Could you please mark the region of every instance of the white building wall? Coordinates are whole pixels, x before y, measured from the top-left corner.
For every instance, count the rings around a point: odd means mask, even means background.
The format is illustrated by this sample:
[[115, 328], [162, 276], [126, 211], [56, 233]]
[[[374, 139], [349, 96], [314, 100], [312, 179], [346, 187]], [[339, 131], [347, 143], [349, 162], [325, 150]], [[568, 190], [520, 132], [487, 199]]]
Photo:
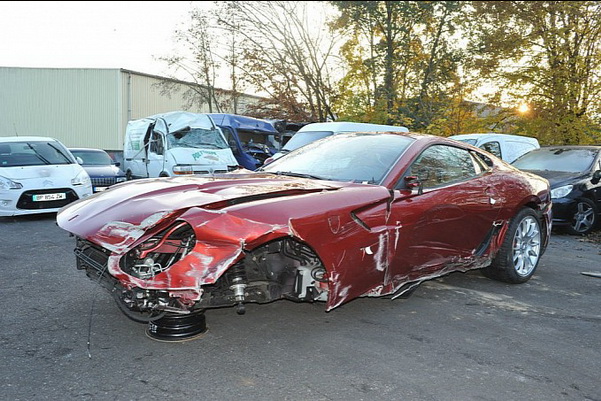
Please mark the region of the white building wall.
[[[186, 109], [187, 103], [184, 94], [187, 87], [185, 82], [169, 80], [165, 78], [121, 69], [92, 69], [0, 67], [0, 136], [48, 136], [56, 138], [69, 147], [93, 147], [108, 150], [122, 150], [125, 131], [128, 121], [160, 113], [179, 110], [185, 110], [195, 112], [209, 112], [208, 105]], [[162, 94], [158, 84], [164, 81], [171, 82], [175, 88], [169, 95]], [[260, 97], [243, 95], [238, 104], [244, 105], [256, 102]], [[229, 96], [228, 91], [219, 91], [220, 102]], [[243, 114], [244, 107], [239, 107], [238, 114]], [[230, 114], [234, 110], [219, 110]]]
[[119, 80], [119, 69], [50, 69], [0, 67], [0, 136], [50, 136], [58, 139], [68, 147], [91, 146], [110, 149], [118, 145], [118, 136], [114, 134], [119, 130], [118, 99], [115, 95]]

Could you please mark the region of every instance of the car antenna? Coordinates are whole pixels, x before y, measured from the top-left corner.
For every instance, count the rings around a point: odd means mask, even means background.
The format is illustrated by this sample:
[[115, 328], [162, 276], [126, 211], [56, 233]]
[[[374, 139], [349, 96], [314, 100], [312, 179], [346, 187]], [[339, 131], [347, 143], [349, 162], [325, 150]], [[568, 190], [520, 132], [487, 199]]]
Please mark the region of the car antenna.
[[18, 136], [18, 131], [17, 131], [15, 123], [13, 121], [13, 125], [15, 132], [15, 134], [18, 138], [19, 134]]

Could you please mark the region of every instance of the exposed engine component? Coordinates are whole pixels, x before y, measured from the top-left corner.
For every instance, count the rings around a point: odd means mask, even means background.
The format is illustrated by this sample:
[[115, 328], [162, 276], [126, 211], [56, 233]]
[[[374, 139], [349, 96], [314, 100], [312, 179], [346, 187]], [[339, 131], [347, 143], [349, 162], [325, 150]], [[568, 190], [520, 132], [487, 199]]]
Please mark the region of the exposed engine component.
[[119, 289], [115, 287], [112, 293], [115, 300], [119, 308], [126, 316], [135, 321], [143, 323], [156, 320], [164, 317], [167, 312], [168, 306], [170, 301], [168, 292], [162, 291], [158, 291], [144, 290], [137, 288], [131, 290]]
[[[78, 237], [75, 251], [78, 269], [86, 270], [88, 277], [102, 284], [113, 296], [120, 310], [131, 319], [138, 322], [148, 322], [162, 318], [167, 312], [182, 314], [189, 314], [192, 305], [182, 303], [181, 299], [172, 297], [167, 291], [147, 290], [139, 288], [126, 289], [113, 277], [107, 271], [108, 259], [111, 252]], [[186, 222], [178, 222], [136, 247], [121, 259], [120, 266], [126, 273], [139, 278], [148, 279], [165, 270], [184, 257], [192, 250], [195, 245], [196, 241], [193, 229]]]
[[320, 266], [316, 267], [312, 266], [300, 266], [297, 271], [295, 293], [299, 300], [314, 301], [327, 301], [327, 291], [318, 291], [318, 287], [315, 286], [316, 282], [325, 282], [323, 278], [325, 274], [325, 269]]
[[[266, 303], [284, 298], [296, 301], [328, 301], [328, 282], [327, 273], [321, 262], [310, 247], [296, 240], [289, 238], [274, 241], [247, 253], [245, 257], [227, 270], [214, 284], [202, 286], [202, 298], [197, 302], [175, 296], [167, 291], [136, 288], [125, 288], [106, 271], [110, 252], [79, 238], [75, 252], [77, 256], [78, 268], [86, 270], [89, 277], [99, 282], [112, 293], [121, 311], [134, 321], [143, 322], [155, 321], [164, 317], [166, 313], [187, 314], [204, 309], [231, 306], [237, 306], [237, 314], [245, 314], [245, 303]], [[126, 273], [142, 279], [149, 279], [168, 268], [192, 251], [197, 240], [192, 229], [186, 222], [179, 222], [142, 243], [121, 258], [120, 266]]]
[[123, 271], [133, 276], [143, 279], [149, 279], [166, 270], [189, 253], [194, 248], [196, 241], [195, 235], [191, 226], [185, 222], [178, 222], [167, 229], [154, 236], [130, 251], [120, 261], [120, 265]]
[[296, 301], [327, 301], [327, 274], [319, 259], [309, 247], [295, 240], [287, 238], [270, 243], [258, 248], [247, 254], [245, 258], [234, 266], [227, 272], [213, 285], [203, 287], [203, 296], [200, 303], [201, 307], [206, 308], [236, 305], [239, 314], [244, 313], [243, 305], [248, 302], [265, 303], [284, 298]]
[[245, 292], [247, 286], [246, 282], [246, 278], [243, 266], [241, 264], [237, 264], [232, 268], [235, 275], [229, 288], [233, 291], [235, 302], [237, 302], [237, 313], [241, 315], [245, 313], [245, 308], [244, 303], [246, 296], [246, 290]]

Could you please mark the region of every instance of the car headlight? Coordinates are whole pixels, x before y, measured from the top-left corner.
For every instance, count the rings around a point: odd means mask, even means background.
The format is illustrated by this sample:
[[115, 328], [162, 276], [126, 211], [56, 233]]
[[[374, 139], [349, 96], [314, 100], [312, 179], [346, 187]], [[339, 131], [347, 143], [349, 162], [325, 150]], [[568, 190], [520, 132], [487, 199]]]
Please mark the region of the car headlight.
[[23, 188], [22, 184], [11, 180], [11, 179], [1, 176], [0, 177], [0, 189], [5, 190], [15, 189], [19, 189]]
[[71, 179], [71, 184], [75, 186], [79, 186], [80, 185], [85, 186], [89, 186], [91, 185], [91, 181], [89, 175], [84, 171], [82, 171], [77, 174], [75, 178]]
[[193, 174], [194, 172], [193, 170], [193, 166], [189, 165], [175, 165], [173, 168], [173, 173], [176, 175], [184, 175]]
[[127, 181], [127, 178], [125, 177], [117, 177], [116, 180], [117, 183], [123, 182]]
[[551, 190], [551, 198], [554, 199], [566, 197], [572, 190], [573, 189], [573, 185], [565, 185], [567, 186], [562, 186]]

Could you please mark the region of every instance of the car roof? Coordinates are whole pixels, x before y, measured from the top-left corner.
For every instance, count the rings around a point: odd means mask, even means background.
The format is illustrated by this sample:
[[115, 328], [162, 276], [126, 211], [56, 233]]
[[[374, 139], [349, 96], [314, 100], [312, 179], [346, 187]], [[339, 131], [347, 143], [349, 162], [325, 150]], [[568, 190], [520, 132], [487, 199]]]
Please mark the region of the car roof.
[[[413, 139], [417, 141], [426, 141], [444, 143], [451, 144], [456, 144], [458, 141], [453, 141], [448, 139], [448, 138], [436, 135], [418, 132], [410, 131], [383, 131], [379, 132], [371, 131], [353, 131], [351, 132], [342, 132], [336, 135], [330, 136], [330, 138], [335, 138], [339, 140], [348, 136], [361, 135], [375, 135], [373, 136], [392, 135], [405, 136]], [[460, 143], [460, 145], [465, 147], [474, 148], [470, 145], [465, 143]], [[476, 150], [481, 151], [482, 149], [475, 148]]]
[[9, 142], [38, 141], [59, 141], [56, 139], [51, 137], [35, 136], [12, 136], [8, 137], [0, 137], [0, 143], [3, 142]]
[[220, 113], [206, 113], [212, 118], [216, 125], [233, 126], [238, 129], [249, 130], [258, 130], [258, 133], [277, 134], [279, 133], [271, 122], [262, 119], [234, 114]]
[[102, 149], [96, 148], [90, 148], [74, 147], [72, 147], [67, 148], [71, 151], [75, 150], [76, 151], [91, 151], [102, 152], [106, 153], [107, 152]]
[[526, 140], [530, 142], [539, 142], [536, 138], [520, 135], [509, 134], [495, 133], [473, 133], [469, 134], [461, 134], [449, 136], [449, 138], [457, 140], [460, 139], [485, 139], [483, 138], [490, 139], [511, 138], [515, 139]]
[[541, 147], [541, 150], [550, 149], [586, 149], [597, 150], [601, 150], [601, 146], [597, 145], [546, 145]]
[[128, 126], [137, 126], [141, 124], [143, 125], [160, 119], [164, 120], [169, 128], [169, 132], [175, 132], [187, 126], [190, 126], [196, 128], [200, 128], [213, 129], [215, 126], [214, 121], [209, 117], [207, 113], [196, 113], [185, 111], [171, 111], [169, 112], [156, 114], [135, 120], [128, 121]]
[[398, 126], [375, 124], [351, 122], [324, 122], [320, 123], [312, 123], [305, 125], [298, 130], [297, 133], [312, 131], [336, 131], [359, 132], [369, 131], [374, 132], [409, 132], [408, 128], [402, 126]]

